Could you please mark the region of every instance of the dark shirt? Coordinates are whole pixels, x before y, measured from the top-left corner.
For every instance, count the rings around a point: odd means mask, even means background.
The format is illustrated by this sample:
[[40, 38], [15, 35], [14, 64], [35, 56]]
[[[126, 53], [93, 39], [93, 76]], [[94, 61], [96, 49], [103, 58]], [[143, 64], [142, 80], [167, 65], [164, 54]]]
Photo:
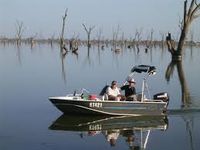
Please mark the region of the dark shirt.
[[132, 95], [135, 95], [136, 94], [136, 90], [135, 87], [130, 87], [129, 85], [125, 85], [121, 87], [122, 88], [120, 89], [125, 91], [125, 96], [128, 97]]

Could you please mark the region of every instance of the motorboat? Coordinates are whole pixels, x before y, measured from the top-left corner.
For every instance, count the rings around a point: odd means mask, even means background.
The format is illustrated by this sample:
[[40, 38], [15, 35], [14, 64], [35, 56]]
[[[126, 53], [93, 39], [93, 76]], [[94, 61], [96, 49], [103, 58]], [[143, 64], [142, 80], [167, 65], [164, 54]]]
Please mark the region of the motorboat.
[[65, 114], [92, 115], [100, 115], [123, 116], [154, 116], [165, 115], [169, 101], [169, 98], [168, 93], [164, 92], [158, 93], [153, 95], [153, 97], [148, 98], [145, 94], [146, 92], [149, 93], [149, 90], [147, 84], [147, 80], [148, 78], [156, 73], [156, 69], [155, 66], [143, 65], [137, 65], [139, 66], [135, 66], [131, 69], [131, 73], [128, 76], [126, 81], [129, 79], [133, 78], [134, 74], [137, 73], [144, 74], [144, 77], [142, 81], [142, 92], [138, 94], [137, 95], [137, 100], [133, 101], [115, 101], [107, 99], [105, 99], [105, 95], [103, 95], [101, 91], [100, 95], [92, 94], [88, 93], [88, 91], [84, 89], [82, 89], [80, 93], [77, 93], [76, 91], [72, 94], [68, 94], [64, 96], [49, 97], [49, 99], [55, 107], [56, 107], [62, 112]]

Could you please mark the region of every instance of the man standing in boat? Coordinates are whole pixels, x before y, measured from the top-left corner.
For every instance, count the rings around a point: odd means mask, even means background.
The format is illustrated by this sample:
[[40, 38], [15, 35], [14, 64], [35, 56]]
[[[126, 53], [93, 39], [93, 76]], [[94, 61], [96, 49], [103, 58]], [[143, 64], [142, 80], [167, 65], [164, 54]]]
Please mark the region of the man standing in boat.
[[125, 96], [127, 101], [132, 101], [137, 100], [136, 96], [136, 92], [135, 85], [136, 83], [134, 79], [131, 79], [127, 82], [130, 84], [122, 86], [121, 89], [122, 90], [126, 91], [125, 92]]

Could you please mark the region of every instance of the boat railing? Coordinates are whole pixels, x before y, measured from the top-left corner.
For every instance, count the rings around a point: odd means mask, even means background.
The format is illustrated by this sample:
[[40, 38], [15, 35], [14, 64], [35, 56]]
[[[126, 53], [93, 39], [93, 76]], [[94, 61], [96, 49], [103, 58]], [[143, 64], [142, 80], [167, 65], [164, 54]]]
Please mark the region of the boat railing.
[[81, 94], [83, 94], [85, 92], [89, 94], [90, 92], [90, 91], [84, 88], [81, 89]]

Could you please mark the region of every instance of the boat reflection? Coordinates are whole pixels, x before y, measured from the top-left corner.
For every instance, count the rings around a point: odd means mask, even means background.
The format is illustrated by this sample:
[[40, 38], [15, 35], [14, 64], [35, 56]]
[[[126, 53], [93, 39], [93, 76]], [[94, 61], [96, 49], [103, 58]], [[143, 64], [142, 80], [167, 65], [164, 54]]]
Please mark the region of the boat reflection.
[[168, 127], [168, 120], [166, 116], [150, 117], [131, 117], [127, 116], [109, 117], [104, 117], [98, 116], [94, 117], [84, 116], [72, 116], [62, 115], [48, 128], [51, 130], [72, 131], [79, 132], [81, 138], [89, 136], [95, 136], [101, 134], [103, 134], [108, 142], [111, 146], [115, 146], [117, 139], [122, 138], [125, 140], [128, 145], [130, 149], [145, 149], [147, 144], [148, 139], [151, 131], [154, 130], [158, 130], [165, 131]]

